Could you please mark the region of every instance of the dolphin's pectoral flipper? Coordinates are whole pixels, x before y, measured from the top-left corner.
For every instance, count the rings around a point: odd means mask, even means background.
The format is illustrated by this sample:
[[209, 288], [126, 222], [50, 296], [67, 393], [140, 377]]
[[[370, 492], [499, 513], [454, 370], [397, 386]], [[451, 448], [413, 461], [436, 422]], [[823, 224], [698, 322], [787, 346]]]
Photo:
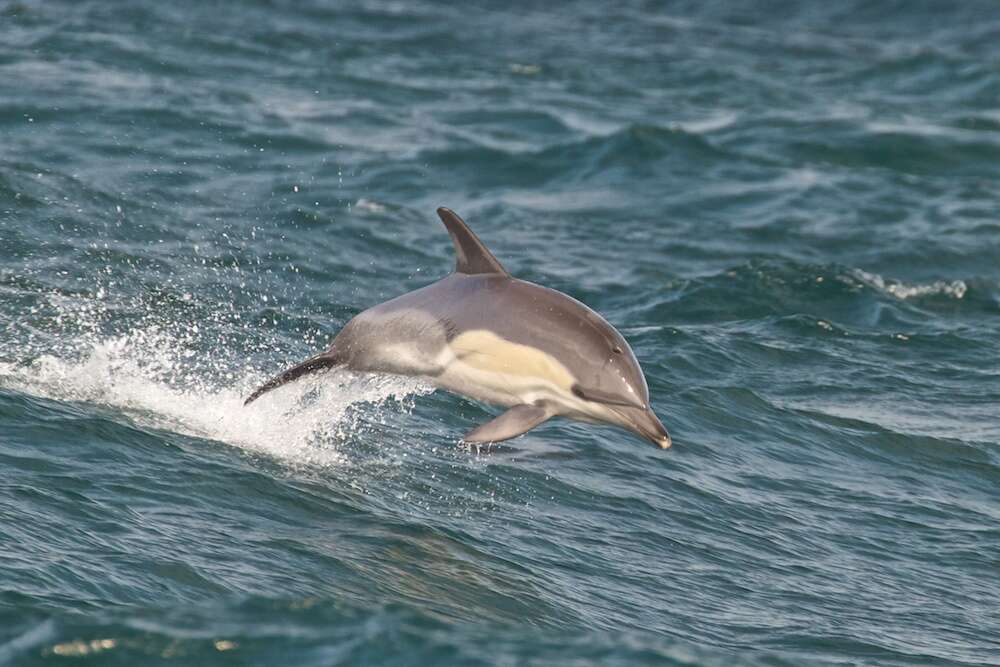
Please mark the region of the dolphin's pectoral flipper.
[[523, 404], [513, 407], [494, 419], [474, 429], [463, 437], [463, 441], [470, 444], [490, 442], [497, 442], [513, 438], [523, 434], [547, 420], [552, 415], [546, 408]]
[[264, 394], [280, 386], [298, 379], [304, 375], [331, 368], [341, 363], [339, 356], [326, 352], [310, 358], [299, 364], [270, 379], [258, 388], [245, 400], [244, 405], [247, 405]]

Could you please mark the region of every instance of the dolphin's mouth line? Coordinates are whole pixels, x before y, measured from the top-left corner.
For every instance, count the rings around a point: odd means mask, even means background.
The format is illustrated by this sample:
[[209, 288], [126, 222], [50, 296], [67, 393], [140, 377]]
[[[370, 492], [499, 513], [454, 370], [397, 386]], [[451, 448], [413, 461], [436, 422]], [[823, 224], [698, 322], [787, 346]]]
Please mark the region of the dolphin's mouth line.
[[640, 435], [654, 445], [661, 449], [669, 449], [672, 445], [672, 440], [669, 434], [656, 415], [648, 408], [641, 410], [634, 408], [616, 408], [612, 407], [611, 410], [622, 418], [625, 427]]
[[614, 409], [618, 407], [622, 407], [643, 410], [647, 410], [648, 406], [644, 405], [638, 401], [632, 402], [618, 398], [606, 392], [591, 388], [586, 388], [578, 384], [574, 384], [571, 388], [571, 392], [577, 397], [584, 400], [605, 405]]

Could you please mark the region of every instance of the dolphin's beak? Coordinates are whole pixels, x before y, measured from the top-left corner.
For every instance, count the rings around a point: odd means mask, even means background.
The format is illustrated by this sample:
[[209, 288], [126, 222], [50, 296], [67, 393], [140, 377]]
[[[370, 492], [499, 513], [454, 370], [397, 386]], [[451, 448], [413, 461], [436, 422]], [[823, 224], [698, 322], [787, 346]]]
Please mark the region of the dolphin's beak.
[[650, 408], [641, 409], [637, 408], [616, 407], [614, 410], [623, 418], [623, 426], [639, 435], [663, 450], [672, 446], [672, 440], [660, 420]]

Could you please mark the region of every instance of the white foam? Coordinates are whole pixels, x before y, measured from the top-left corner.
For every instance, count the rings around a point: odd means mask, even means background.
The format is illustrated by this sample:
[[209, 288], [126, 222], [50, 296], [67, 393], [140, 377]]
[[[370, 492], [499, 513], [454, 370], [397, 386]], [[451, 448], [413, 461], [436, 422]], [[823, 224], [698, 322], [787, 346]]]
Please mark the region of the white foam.
[[726, 111], [695, 120], [673, 123], [669, 126], [672, 128], [678, 128], [686, 132], [693, 134], [704, 134], [713, 132], [730, 126], [738, 119], [738, 113]]
[[355, 209], [366, 212], [375, 213], [382, 213], [386, 211], [386, 206], [376, 201], [365, 198], [359, 198], [355, 204]]
[[623, 199], [620, 190], [600, 188], [550, 192], [542, 192], [536, 189], [524, 190], [517, 190], [511, 189], [500, 196], [502, 201], [511, 205], [545, 212], [568, 211], [584, 211], [596, 209], [610, 209], [621, 205]]
[[277, 389], [245, 408], [242, 403], [250, 389], [267, 378], [260, 371], [223, 371], [195, 363], [200, 354], [159, 330], [142, 330], [90, 344], [81, 357], [70, 359], [44, 354], [25, 364], [0, 363], [0, 386], [55, 400], [81, 402], [119, 410], [137, 425], [215, 440], [296, 463], [334, 465], [345, 462], [338, 445], [363, 432], [365, 419], [387, 409], [410, 410], [413, 395], [432, 392], [432, 388], [412, 379], [334, 371]]
[[900, 281], [886, 279], [879, 275], [856, 269], [854, 272], [857, 278], [866, 284], [878, 290], [904, 300], [909, 298], [936, 295], [943, 295], [958, 299], [962, 299], [966, 293], [968, 288], [966, 283], [962, 280], [946, 281], [938, 281], [922, 284], [907, 284]]

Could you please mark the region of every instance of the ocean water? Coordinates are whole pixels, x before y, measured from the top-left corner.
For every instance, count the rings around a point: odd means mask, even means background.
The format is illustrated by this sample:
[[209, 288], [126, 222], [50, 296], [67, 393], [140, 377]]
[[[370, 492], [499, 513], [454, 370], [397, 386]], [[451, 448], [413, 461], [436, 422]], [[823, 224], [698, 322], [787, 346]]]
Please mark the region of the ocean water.
[[[995, 2], [575, 2], [566, 4], [389, 2], [0, 1], [0, 664], [490, 665], [999, 665], [1000, 643], [1000, 8]], [[467, 448], [458, 439], [496, 411], [408, 379], [330, 374], [303, 381], [243, 409], [242, 398], [263, 378], [321, 349], [354, 313], [448, 274], [454, 253], [434, 208], [455, 208], [515, 275], [565, 291], [603, 313], [633, 345], [675, 447], [664, 453], [619, 430], [556, 420], [502, 446]]]

